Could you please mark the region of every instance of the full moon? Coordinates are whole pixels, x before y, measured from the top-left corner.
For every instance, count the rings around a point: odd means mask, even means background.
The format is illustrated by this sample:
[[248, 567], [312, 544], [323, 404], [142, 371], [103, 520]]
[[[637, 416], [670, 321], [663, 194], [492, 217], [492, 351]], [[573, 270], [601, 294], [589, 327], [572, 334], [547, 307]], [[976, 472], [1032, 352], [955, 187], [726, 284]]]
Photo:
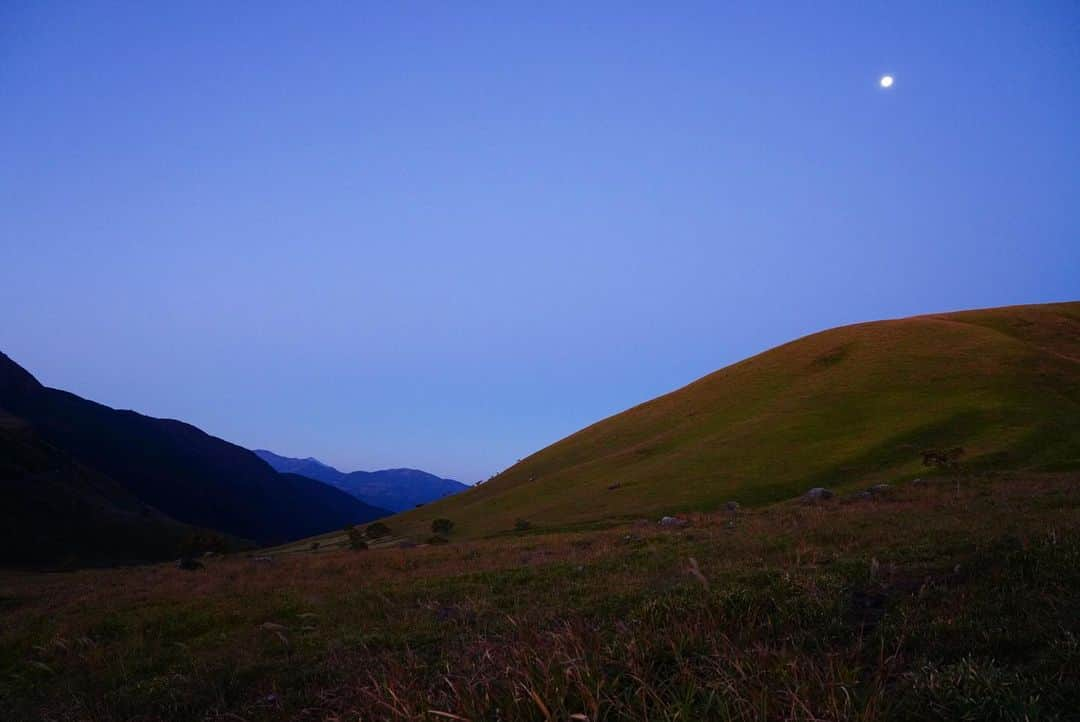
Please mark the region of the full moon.
[[890, 75], [885, 75], [880, 78], [879, 84], [883, 88], [890, 88], [894, 82], [894, 78]]

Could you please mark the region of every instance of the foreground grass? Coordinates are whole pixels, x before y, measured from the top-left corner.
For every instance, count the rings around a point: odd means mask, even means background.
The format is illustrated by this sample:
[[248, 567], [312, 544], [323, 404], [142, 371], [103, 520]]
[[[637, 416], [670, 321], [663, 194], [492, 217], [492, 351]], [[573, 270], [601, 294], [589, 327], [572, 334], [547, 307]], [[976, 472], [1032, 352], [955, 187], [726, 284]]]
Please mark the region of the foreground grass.
[[337, 550], [281, 555], [269, 566], [244, 558], [212, 559], [202, 572], [184, 572], [168, 566], [0, 577], [0, 718], [13, 720], [226, 719], [448, 720], [955, 719], [1077, 719], [1080, 693], [1080, 476], [997, 477], [901, 487], [879, 498], [817, 505], [783, 504], [752, 513], [697, 515], [686, 528], [666, 532], [649, 523], [586, 533], [520, 536], [415, 549]]

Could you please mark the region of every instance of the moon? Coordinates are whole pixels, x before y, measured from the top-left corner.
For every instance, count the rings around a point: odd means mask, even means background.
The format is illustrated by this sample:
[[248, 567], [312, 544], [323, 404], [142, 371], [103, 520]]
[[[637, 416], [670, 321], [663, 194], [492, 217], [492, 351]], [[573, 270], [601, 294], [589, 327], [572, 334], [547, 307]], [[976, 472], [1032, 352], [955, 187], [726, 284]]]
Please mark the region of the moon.
[[893, 85], [894, 81], [893, 76], [889, 75], [883, 75], [880, 79], [879, 83], [881, 88], [889, 88]]

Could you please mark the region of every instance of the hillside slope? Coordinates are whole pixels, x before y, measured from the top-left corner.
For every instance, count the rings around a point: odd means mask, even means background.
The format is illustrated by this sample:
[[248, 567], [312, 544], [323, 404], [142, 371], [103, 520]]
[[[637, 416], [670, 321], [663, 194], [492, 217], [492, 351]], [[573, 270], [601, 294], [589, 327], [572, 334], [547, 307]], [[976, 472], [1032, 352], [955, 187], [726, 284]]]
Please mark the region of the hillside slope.
[[285, 457], [264, 449], [257, 449], [253, 452], [278, 471], [297, 474], [318, 480], [336, 487], [372, 506], [397, 512], [407, 510], [463, 491], [469, 487], [455, 480], [443, 478], [421, 470], [406, 468], [400, 468], [371, 471], [342, 472], [312, 457], [302, 458]]
[[[41, 384], [6, 356], [0, 353], [0, 406], [10, 418], [21, 420], [34, 438], [85, 468], [116, 483], [129, 496], [180, 522], [263, 543], [274, 543], [321, 533], [347, 524], [367, 522], [386, 514], [339, 490], [306, 477], [278, 473], [251, 452], [179, 421], [148, 417], [132, 411], [120, 411]], [[45, 525], [58, 523], [42, 510], [39, 521]]]
[[241, 548], [239, 540], [180, 523], [143, 503], [110, 478], [85, 466], [38, 437], [27, 423], [0, 410], [0, 565], [61, 566], [107, 564], [175, 558], [183, 553]]
[[512, 528], [517, 517], [539, 526], [573, 525], [614, 518], [716, 508], [729, 499], [754, 504], [790, 497], [818, 484], [844, 489], [921, 473], [921, 449], [962, 446], [967, 469], [1071, 469], [1080, 467], [1080, 303], [1076, 302], [931, 315], [852, 325], [810, 335], [719, 370], [687, 386], [592, 425], [532, 455], [481, 486], [391, 520], [400, 530], [421, 533], [434, 516], [450, 517], [464, 536], [494, 533]]

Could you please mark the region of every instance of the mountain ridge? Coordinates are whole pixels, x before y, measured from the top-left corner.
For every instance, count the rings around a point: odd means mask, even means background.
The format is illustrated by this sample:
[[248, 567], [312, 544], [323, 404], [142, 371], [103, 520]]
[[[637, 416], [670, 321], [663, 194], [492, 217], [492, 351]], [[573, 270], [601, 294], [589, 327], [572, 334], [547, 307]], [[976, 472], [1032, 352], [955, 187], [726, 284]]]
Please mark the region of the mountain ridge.
[[[304, 476], [280, 474], [250, 451], [209, 434], [186, 422], [150, 417], [131, 410], [117, 410], [66, 391], [43, 386], [26, 370], [4, 354], [0, 354], [0, 406], [8, 417], [19, 420], [30, 441], [8, 435], [11, 458], [33, 457], [31, 449], [43, 444], [56, 459], [69, 459], [114, 484], [145, 506], [179, 523], [265, 544], [301, 538], [349, 524], [366, 522], [387, 515], [387, 510], [372, 507], [337, 489]], [[12, 464], [3, 481], [5, 494], [17, 502], [27, 495], [26, 478], [32, 473], [22, 464]], [[68, 488], [84, 489], [91, 481], [70, 473], [63, 479]]]
[[397, 512], [413, 508], [466, 490], [468, 486], [458, 481], [441, 477], [421, 470], [405, 467], [368, 471], [343, 472], [312, 457], [303, 458], [282, 456], [266, 449], [257, 449], [252, 451], [277, 470], [297, 473], [330, 484], [351, 494], [365, 503]]

